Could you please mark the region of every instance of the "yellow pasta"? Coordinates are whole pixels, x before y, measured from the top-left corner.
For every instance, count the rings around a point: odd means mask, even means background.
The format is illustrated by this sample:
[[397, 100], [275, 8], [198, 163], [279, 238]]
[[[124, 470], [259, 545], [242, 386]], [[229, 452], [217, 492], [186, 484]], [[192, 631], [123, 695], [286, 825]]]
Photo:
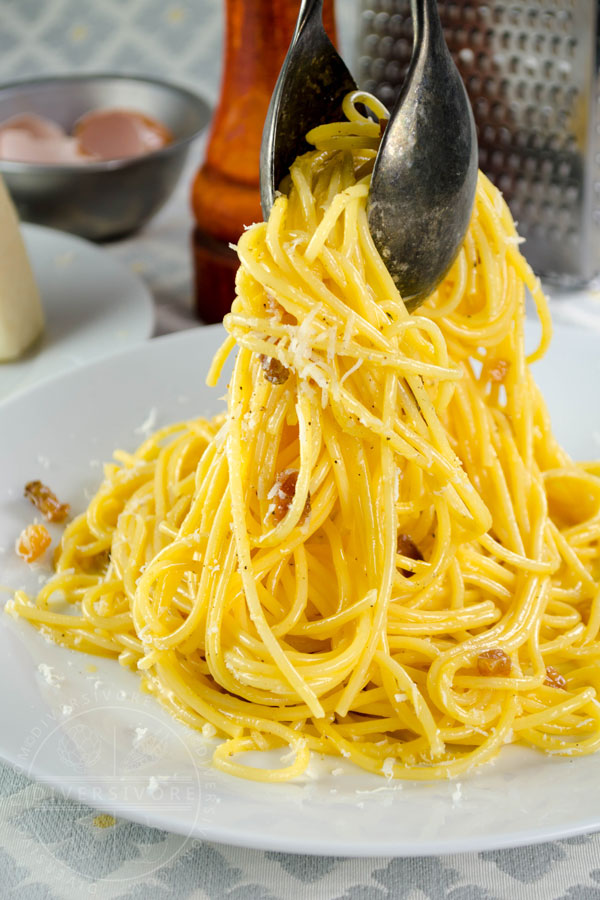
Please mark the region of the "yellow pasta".
[[[220, 736], [213, 763], [230, 774], [269, 782], [298, 777], [314, 752], [344, 756], [367, 771], [405, 780], [456, 777], [495, 756], [506, 743], [521, 742], [554, 754], [577, 756], [595, 751], [600, 743], [600, 583], [600, 463], [575, 464], [554, 440], [542, 397], [528, 368], [549, 346], [551, 327], [544, 296], [523, 257], [511, 215], [497, 190], [480, 174], [471, 225], [457, 259], [440, 287], [414, 315], [408, 314], [368, 234], [366, 203], [380, 127], [360, 113], [359, 101], [386, 115], [374, 99], [356, 92], [343, 104], [347, 123], [319, 127], [308, 135], [315, 149], [297, 160], [267, 222], [251, 226], [239, 241], [237, 296], [225, 323], [229, 336], [208, 373], [213, 385], [229, 352], [238, 347], [225, 415], [162, 428], [134, 453], [117, 453], [88, 509], [65, 529], [54, 575], [34, 601], [18, 591], [7, 608], [70, 648], [112, 656], [140, 673], [144, 686], [184, 723]], [[525, 287], [535, 299], [543, 330], [540, 346], [527, 361], [524, 346]], [[284, 758], [267, 769], [248, 765], [245, 751], [281, 749]]]

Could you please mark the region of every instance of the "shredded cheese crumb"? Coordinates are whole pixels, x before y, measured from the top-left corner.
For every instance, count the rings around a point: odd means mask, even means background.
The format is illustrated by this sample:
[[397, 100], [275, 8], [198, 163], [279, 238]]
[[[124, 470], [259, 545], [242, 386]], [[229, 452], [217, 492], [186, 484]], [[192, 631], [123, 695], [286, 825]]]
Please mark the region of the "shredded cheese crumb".
[[40, 663], [37, 667], [38, 670], [48, 684], [53, 686], [57, 686], [64, 680], [63, 676], [56, 674], [54, 668], [44, 663]]
[[394, 767], [396, 760], [392, 757], [388, 757], [384, 759], [381, 770], [387, 779], [392, 779], [394, 772]]
[[152, 407], [149, 412], [147, 418], [143, 421], [141, 425], [134, 429], [134, 434], [139, 434], [145, 437], [149, 437], [151, 433], [155, 430], [157, 419], [157, 411], [156, 407]]

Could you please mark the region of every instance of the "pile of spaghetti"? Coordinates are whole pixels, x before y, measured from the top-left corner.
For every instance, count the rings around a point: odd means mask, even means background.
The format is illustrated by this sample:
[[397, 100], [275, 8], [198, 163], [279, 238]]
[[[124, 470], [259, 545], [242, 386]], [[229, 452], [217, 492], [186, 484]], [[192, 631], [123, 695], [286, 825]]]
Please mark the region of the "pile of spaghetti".
[[[297, 159], [267, 222], [251, 226], [239, 241], [237, 296], [225, 323], [229, 334], [207, 377], [214, 384], [229, 353], [238, 346], [225, 414], [162, 428], [134, 453], [118, 452], [88, 510], [65, 529], [54, 575], [34, 602], [17, 592], [9, 607], [58, 642], [83, 651], [113, 656], [141, 673], [144, 687], [187, 724], [222, 738], [214, 753], [214, 765], [235, 775], [268, 781], [289, 780], [304, 771], [312, 752], [345, 756], [363, 769], [395, 778], [430, 779], [456, 776], [495, 756], [506, 743], [521, 742], [563, 756], [590, 753], [600, 745], [600, 706], [595, 697], [600, 678], [600, 463], [576, 464], [558, 445], [527, 364], [542, 355], [550, 339], [550, 319], [538, 284], [520, 253], [514, 223], [498, 191], [480, 174], [471, 225], [457, 259], [441, 286], [414, 315], [409, 315], [368, 234], [366, 200], [381, 127], [360, 113], [359, 100], [386, 116], [375, 100], [356, 93], [344, 101], [345, 122], [318, 127], [308, 137], [315, 150]], [[529, 287], [543, 327], [540, 348], [526, 360], [524, 345], [524, 287]], [[271, 769], [249, 766], [244, 751], [279, 749]]]

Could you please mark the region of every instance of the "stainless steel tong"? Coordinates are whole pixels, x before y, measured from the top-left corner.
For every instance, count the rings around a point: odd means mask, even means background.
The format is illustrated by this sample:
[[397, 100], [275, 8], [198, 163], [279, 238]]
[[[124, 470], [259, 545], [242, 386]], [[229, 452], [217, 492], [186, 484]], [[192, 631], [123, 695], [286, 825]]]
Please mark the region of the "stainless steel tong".
[[[411, 0], [414, 34], [414, 43], [410, 67], [402, 90], [391, 113], [374, 166], [368, 202], [368, 220], [373, 240], [406, 304], [411, 312], [435, 289], [449, 269], [464, 238], [471, 217], [477, 178], [477, 144], [473, 115], [463, 83], [445, 43], [436, 0]], [[322, 0], [302, 0], [296, 29], [272, 97], [264, 129], [261, 150], [260, 178], [263, 213], [268, 216], [276, 190], [296, 156], [309, 149], [304, 135], [319, 123], [340, 121], [343, 95], [357, 88], [355, 82], [322, 28]]]

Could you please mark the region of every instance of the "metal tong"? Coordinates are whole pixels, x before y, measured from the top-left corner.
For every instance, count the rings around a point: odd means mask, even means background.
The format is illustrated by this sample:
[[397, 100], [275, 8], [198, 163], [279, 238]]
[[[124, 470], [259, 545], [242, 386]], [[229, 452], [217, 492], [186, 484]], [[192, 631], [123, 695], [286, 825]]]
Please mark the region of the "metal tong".
[[[408, 309], [412, 312], [438, 286], [457, 255], [471, 217], [477, 179], [477, 142], [473, 115], [462, 80], [445, 43], [436, 0], [411, 0], [414, 36], [413, 51], [409, 71], [384, 132], [373, 170], [367, 210], [372, 238]], [[358, 87], [323, 29], [321, 0], [302, 0], [295, 32], [272, 96], [263, 132], [260, 167], [261, 198], [264, 216], [268, 216], [278, 187], [295, 157], [310, 149], [304, 137], [310, 129], [322, 123], [340, 121], [343, 96]]]

